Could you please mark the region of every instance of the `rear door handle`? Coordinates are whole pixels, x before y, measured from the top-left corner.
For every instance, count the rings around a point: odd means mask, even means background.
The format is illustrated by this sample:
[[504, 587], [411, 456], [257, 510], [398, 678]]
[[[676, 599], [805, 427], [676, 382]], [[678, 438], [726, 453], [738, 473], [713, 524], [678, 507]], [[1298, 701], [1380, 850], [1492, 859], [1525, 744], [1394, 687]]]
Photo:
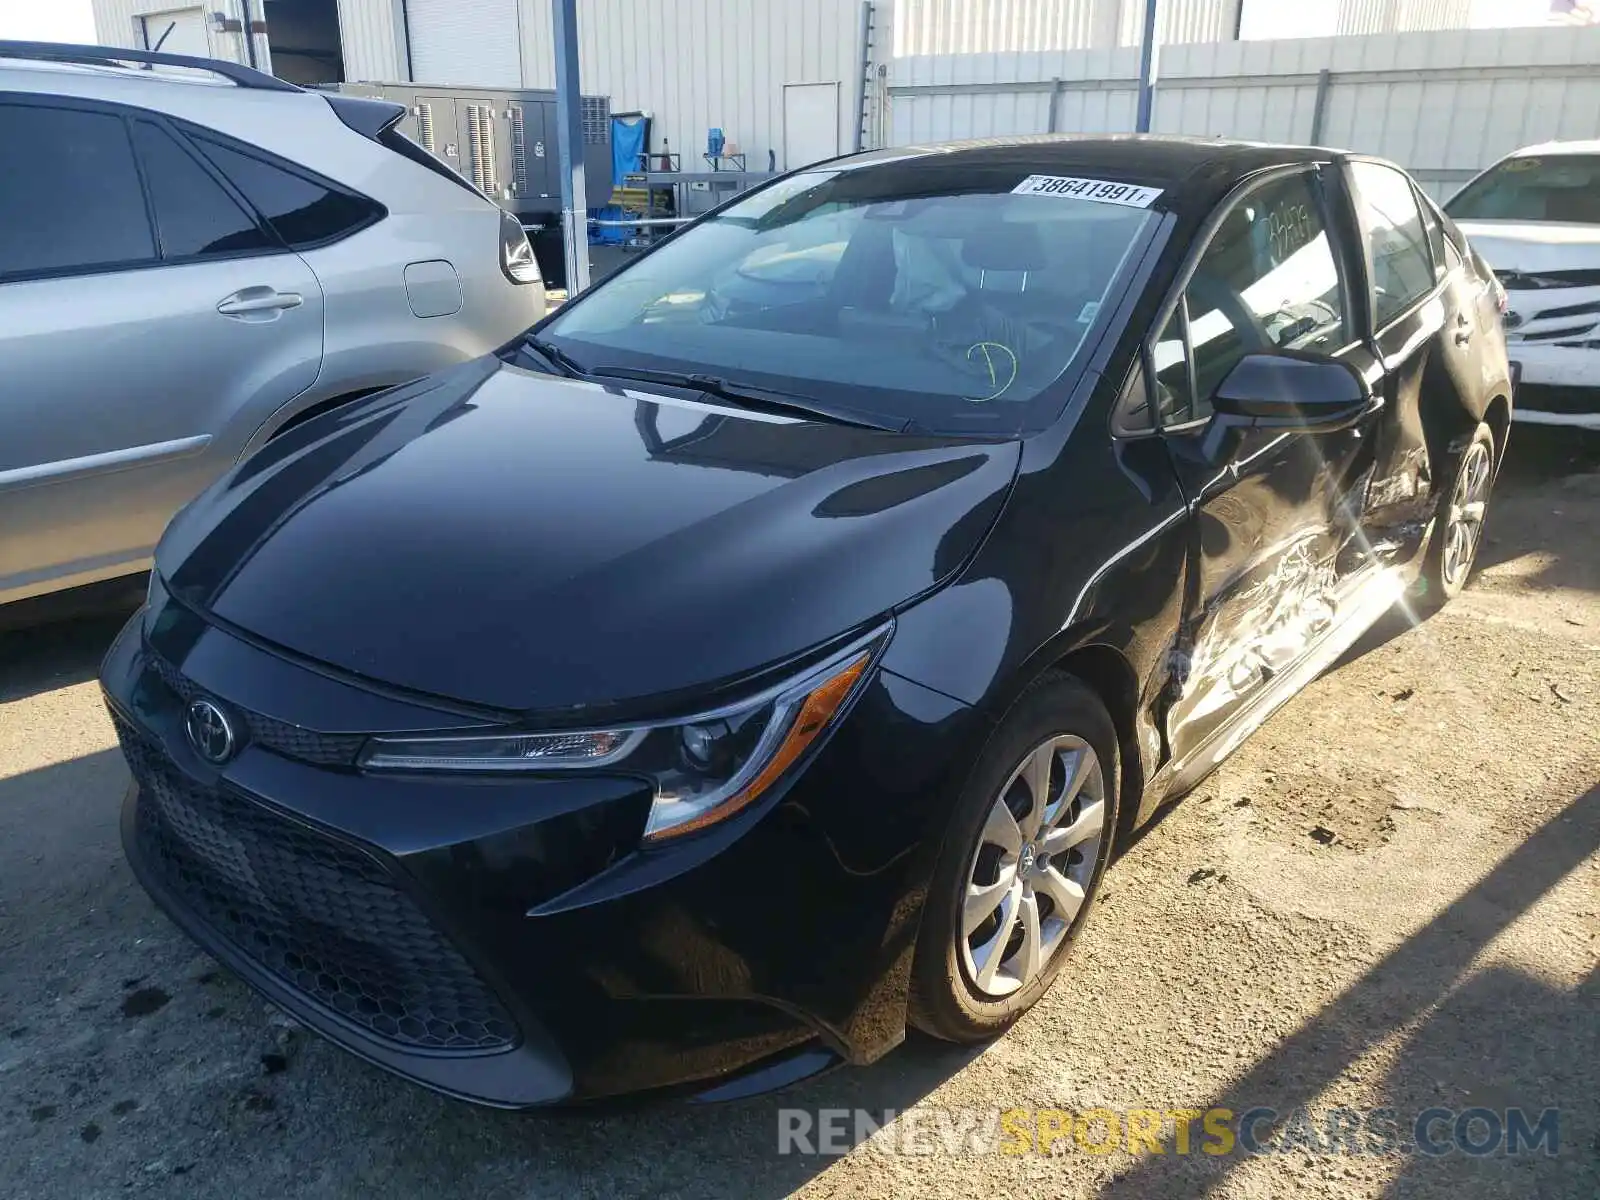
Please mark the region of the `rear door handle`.
[[1454, 335], [1455, 345], [1464, 346], [1470, 342], [1473, 334], [1473, 328], [1468, 318], [1463, 314], [1457, 317], [1457, 329]]
[[217, 306], [217, 311], [224, 316], [248, 318], [253, 315], [276, 314], [281, 311], [296, 308], [303, 304], [303, 297], [296, 293], [281, 293], [269, 287], [251, 287], [239, 291], [223, 299]]

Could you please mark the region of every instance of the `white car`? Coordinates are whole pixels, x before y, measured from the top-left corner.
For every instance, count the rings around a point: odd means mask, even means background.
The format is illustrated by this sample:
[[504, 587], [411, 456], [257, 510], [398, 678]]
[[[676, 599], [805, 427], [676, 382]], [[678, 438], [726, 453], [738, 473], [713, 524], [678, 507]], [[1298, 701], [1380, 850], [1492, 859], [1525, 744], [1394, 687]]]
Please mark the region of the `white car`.
[[394, 128], [406, 111], [396, 104], [307, 91], [232, 63], [119, 49], [0, 42], [0, 604], [144, 571], [163, 528], [178, 509], [248, 453], [294, 422], [354, 398], [487, 354], [515, 338], [545, 313], [544, 289], [528, 240], [515, 219]]
[[1505, 322], [1509, 356], [1521, 378], [1515, 420], [1600, 429], [1600, 141], [1543, 144], [1519, 150], [1476, 177], [1444, 207], [1495, 272], [1509, 295]]

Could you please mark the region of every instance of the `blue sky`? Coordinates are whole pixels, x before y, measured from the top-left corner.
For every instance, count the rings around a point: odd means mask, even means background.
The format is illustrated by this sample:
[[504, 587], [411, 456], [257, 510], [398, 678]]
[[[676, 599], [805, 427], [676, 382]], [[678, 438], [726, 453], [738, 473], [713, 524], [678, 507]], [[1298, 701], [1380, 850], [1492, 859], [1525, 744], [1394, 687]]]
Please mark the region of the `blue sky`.
[[0, 0], [0, 39], [57, 41], [94, 44], [95, 39], [91, 0]]

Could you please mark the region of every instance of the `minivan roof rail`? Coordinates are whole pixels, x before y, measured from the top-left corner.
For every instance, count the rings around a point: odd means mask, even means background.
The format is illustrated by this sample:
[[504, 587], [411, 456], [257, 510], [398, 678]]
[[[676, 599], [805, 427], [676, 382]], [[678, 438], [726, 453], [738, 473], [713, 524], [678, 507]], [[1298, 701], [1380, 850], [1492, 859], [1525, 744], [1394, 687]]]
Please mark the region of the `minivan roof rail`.
[[304, 89], [276, 77], [243, 65], [222, 60], [179, 54], [113, 47], [41, 42], [0, 40], [0, 58], [114, 66], [129, 63], [180, 67], [208, 71], [230, 80], [240, 87], [262, 90], [298, 92]]

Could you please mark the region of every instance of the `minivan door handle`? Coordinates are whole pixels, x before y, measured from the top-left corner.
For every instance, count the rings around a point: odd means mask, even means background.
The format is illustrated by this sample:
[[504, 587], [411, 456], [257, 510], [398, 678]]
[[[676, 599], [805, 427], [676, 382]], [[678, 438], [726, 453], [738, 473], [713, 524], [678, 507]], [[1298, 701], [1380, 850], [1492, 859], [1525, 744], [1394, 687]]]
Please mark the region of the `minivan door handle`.
[[1469, 319], [1463, 314], [1458, 314], [1457, 321], [1457, 326], [1454, 336], [1455, 345], [1464, 346], [1470, 343], [1473, 333], [1473, 328]]
[[244, 320], [273, 320], [283, 311], [301, 306], [304, 302], [302, 295], [295, 293], [281, 293], [270, 287], [260, 286], [242, 289], [225, 298], [217, 304], [217, 310], [221, 315]]

